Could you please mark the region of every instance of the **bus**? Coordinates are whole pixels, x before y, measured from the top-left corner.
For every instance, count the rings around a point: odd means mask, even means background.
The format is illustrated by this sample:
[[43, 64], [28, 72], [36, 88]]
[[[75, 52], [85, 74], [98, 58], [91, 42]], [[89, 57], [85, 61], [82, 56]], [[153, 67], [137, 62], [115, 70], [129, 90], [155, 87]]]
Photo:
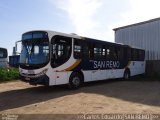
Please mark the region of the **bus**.
[[52, 31], [45, 31], [39, 30], [37, 31], [31, 31], [27, 32], [22, 35], [22, 48], [20, 56], [20, 65], [19, 69], [22, 80], [31, 84], [32, 85], [36, 85], [38, 84], [50, 86], [53, 85], [58, 85], [67, 84], [69, 88], [78, 88], [85, 82], [103, 80], [119, 78], [129, 79], [132, 75], [133, 76], [145, 73], [145, 60], [144, 62], [145, 54], [145, 50], [138, 48], [132, 48], [131, 46], [103, 41], [90, 38], [82, 37], [75, 34], [66, 34], [58, 32]]
[[8, 54], [7, 49], [3, 48], [0, 48], [0, 68], [4, 68], [7, 67], [8, 59]]

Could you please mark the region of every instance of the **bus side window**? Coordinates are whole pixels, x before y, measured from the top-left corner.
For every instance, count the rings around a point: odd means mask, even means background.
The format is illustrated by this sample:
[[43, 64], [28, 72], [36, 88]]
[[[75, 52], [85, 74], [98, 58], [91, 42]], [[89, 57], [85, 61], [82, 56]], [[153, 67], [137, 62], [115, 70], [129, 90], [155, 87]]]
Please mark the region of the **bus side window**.
[[110, 57], [110, 47], [108, 45], [106, 48], [106, 57], [109, 61]]
[[132, 61], [135, 61], [136, 55], [136, 53], [134, 49], [131, 50]]
[[89, 59], [93, 59], [94, 57], [94, 48], [92, 43], [87, 43], [88, 49], [88, 53], [89, 57], [88, 55]]
[[118, 56], [118, 51], [119, 51], [118, 47], [115, 47], [114, 50], [114, 60], [118, 60], [119, 59]]
[[118, 60], [123, 60], [124, 56], [124, 49], [120, 47], [117, 47], [117, 54]]
[[112, 60], [116, 60], [117, 58], [117, 56], [116, 51], [114, 46], [113, 46], [111, 47], [110, 48], [110, 59]]
[[139, 50], [137, 48], [136, 53], [136, 61], [140, 61], [140, 59]]
[[105, 59], [106, 55], [106, 49], [104, 45], [102, 48], [102, 58]]
[[121, 52], [119, 47], [114, 47], [114, 60], [120, 60], [121, 58]]
[[88, 58], [86, 59], [90, 58], [90, 54], [88, 53], [90, 53], [88, 44], [85, 42], [82, 43], [83, 54], [83, 58]]
[[139, 61], [139, 59], [138, 50], [136, 49], [132, 49], [132, 60], [135, 61]]
[[108, 49], [107, 50], [107, 57], [110, 51], [110, 59], [113, 60], [122, 60], [124, 56], [124, 52], [123, 48], [115, 46], [113, 46]]
[[94, 45], [94, 58], [96, 59], [100, 59], [102, 54], [102, 47], [97, 45]]
[[74, 58], [77, 59], [81, 59], [83, 57], [83, 53], [82, 44], [81, 40], [76, 40], [78, 39], [74, 40]]
[[140, 61], [144, 61], [145, 55], [145, 51], [141, 50], [139, 51]]
[[145, 54], [144, 50], [138, 50], [138, 56], [139, 60], [138, 58], [139, 61], [144, 61]]
[[3, 58], [4, 54], [1, 50], [0, 53], [0, 58]]
[[[131, 49], [130, 48], [125, 48], [127, 54], [127, 58], [128, 60], [131, 60], [132, 57], [132, 55], [131, 55]], [[125, 57], [125, 56], [124, 56]], [[125, 58], [124, 59], [125, 59]]]
[[137, 61], [140, 61], [140, 50], [136, 50], [137, 56]]

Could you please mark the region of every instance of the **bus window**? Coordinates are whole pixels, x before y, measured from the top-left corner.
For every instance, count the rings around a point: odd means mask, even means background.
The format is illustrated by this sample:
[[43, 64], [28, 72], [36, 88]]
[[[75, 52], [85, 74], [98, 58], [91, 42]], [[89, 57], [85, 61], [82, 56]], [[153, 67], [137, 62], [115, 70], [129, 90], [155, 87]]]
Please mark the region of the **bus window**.
[[144, 61], [145, 52], [142, 50], [137, 50], [138, 52], [138, 61]]
[[[94, 52], [93, 48], [94, 50], [93, 44], [88, 42], [86, 45], [87, 45], [88, 53], [88, 57], [89, 59], [93, 59], [94, 57]], [[86, 52], [87, 52], [87, 51], [86, 50]]]
[[107, 46], [106, 49], [106, 58], [109, 59], [110, 59], [110, 47]]
[[124, 50], [125, 54], [124, 56], [125, 58], [125, 55], [127, 60], [131, 60], [132, 57], [131, 52], [131, 48], [125, 48], [125, 52]]
[[7, 58], [8, 54], [7, 55], [7, 50], [2, 48], [0, 48], [0, 58]]
[[124, 56], [124, 49], [122, 47], [118, 47], [117, 50], [117, 54], [118, 60], [123, 60]]
[[114, 46], [113, 46], [111, 47], [110, 48], [110, 59], [113, 60], [117, 60], [117, 52]]
[[105, 59], [106, 57], [106, 51], [105, 46], [103, 46], [102, 51], [102, 58]]
[[118, 60], [118, 48], [116, 47], [114, 47], [113, 52], [113, 58], [114, 60]]
[[102, 50], [102, 48], [98, 47], [94, 47], [94, 58], [96, 59], [97, 58], [101, 58]]
[[57, 36], [56, 37], [52, 39], [52, 46], [53, 44], [52, 51], [52, 59], [51, 63], [53, 68], [61, 65], [64, 63], [70, 58], [71, 54], [71, 47], [72, 39], [67, 37]]
[[135, 61], [139, 61], [140, 57], [139, 59], [139, 50], [137, 49], [132, 49], [132, 60]]
[[109, 54], [108, 52], [110, 52], [110, 58], [112, 60], [119, 60], [123, 59], [123, 48], [117, 47], [118, 46], [114, 46], [110, 47], [108, 50], [107, 48], [107, 54]]
[[1, 50], [0, 53], [0, 58], [3, 58], [4, 54]]
[[134, 49], [132, 49], [132, 60], [135, 61], [136, 61], [136, 55], [137, 57], [136, 53], [136, 50]]
[[91, 47], [89, 47], [89, 44], [85, 42], [82, 42], [82, 54], [83, 58], [89, 59], [90, 57], [91, 59], [91, 50], [92, 52]]
[[140, 61], [140, 50], [137, 49], [136, 52], [137, 55], [136, 58], [137, 56], [136, 60], [139, 61]]
[[143, 50], [139, 50], [139, 53], [140, 61], [144, 61], [145, 56], [145, 52]]
[[81, 59], [83, 56], [82, 43], [80, 40], [74, 40], [74, 58], [77, 59]]
[[34, 46], [34, 54], [39, 54], [39, 47], [38, 46]]

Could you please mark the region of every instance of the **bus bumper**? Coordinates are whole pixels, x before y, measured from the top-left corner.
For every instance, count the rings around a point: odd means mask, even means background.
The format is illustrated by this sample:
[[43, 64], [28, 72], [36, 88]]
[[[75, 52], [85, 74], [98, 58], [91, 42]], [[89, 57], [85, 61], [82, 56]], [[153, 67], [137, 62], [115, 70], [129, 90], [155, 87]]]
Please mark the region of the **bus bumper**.
[[39, 76], [41, 77], [32, 78], [28, 78], [21, 75], [20, 74], [21, 80], [21, 81], [29, 83], [31, 85], [44, 85], [49, 86], [49, 77], [47, 75]]

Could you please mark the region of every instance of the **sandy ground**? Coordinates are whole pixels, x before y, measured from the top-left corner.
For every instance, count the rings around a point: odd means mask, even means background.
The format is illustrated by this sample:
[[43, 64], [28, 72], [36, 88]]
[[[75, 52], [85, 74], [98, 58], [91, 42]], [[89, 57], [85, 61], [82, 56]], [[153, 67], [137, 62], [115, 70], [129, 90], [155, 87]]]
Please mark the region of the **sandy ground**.
[[26, 83], [20, 81], [16, 81], [7, 83], [0, 84], [0, 114], [8, 113], [13, 114], [81, 114], [86, 113], [90, 114], [103, 113], [154, 113], [160, 113], [160, 80], [148, 80], [144, 79], [138, 80], [135, 79], [127, 81], [119, 80], [112, 80], [100, 82], [94, 82], [85, 84], [84, 86], [77, 90], [69, 90], [64, 86], [54, 86], [50, 87], [40, 86], [32, 86]]

